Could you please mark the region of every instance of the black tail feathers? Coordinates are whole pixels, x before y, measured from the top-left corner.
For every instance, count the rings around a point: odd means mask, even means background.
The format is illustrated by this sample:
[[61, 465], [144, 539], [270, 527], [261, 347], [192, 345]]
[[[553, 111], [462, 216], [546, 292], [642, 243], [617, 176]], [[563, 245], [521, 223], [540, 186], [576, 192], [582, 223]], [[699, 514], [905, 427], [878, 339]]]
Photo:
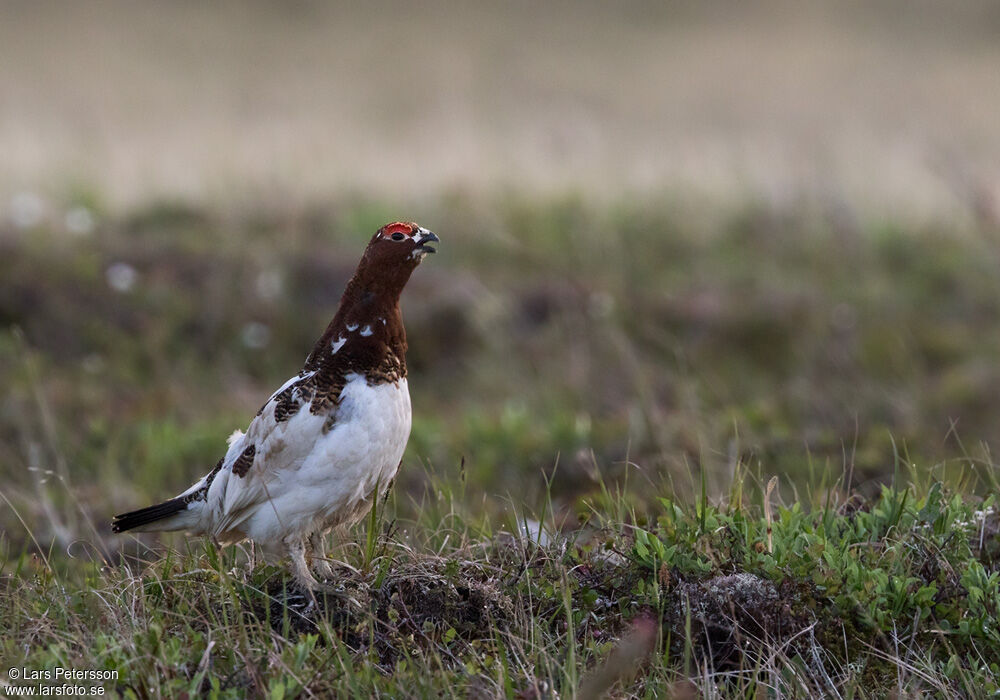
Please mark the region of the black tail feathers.
[[182, 498], [175, 498], [165, 502], [123, 514], [115, 516], [111, 525], [112, 532], [122, 532], [143, 526], [174, 515], [187, 509], [189, 504]]

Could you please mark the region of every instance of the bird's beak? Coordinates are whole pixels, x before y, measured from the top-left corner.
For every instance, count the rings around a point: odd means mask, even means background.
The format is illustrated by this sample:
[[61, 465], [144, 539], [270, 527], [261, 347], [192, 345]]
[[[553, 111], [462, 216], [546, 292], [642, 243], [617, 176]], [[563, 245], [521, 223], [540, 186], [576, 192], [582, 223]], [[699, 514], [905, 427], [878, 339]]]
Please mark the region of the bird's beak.
[[435, 253], [436, 249], [426, 244], [432, 242], [439, 242], [440, 240], [435, 234], [425, 229], [420, 228], [415, 239], [417, 243], [417, 250], [428, 253]]

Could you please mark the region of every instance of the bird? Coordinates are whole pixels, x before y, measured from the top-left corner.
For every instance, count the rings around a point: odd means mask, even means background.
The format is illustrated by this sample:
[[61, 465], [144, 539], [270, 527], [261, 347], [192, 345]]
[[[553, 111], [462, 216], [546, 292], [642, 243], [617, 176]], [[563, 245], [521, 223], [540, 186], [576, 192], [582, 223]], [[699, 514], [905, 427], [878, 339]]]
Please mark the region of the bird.
[[399, 304], [401, 293], [413, 272], [440, 239], [434, 233], [414, 223], [399, 221], [382, 226], [371, 239], [345, 289], [335, 314], [298, 372], [271, 394], [244, 431], [237, 429], [228, 438], [228, 450], [210, 471], [180, 495], [155, 505], [114, 516], [111, 531], [179, 531], [208, 536], [223, 545], [249, 540], [271, 562], [287, 555], [296, 581], [310, 592], [323, 587], [316, 578], [329, 580], [333, 572], [324, 550], [324, 535], [335, 528], [347, 528], [363, 518], [378, 497], [384, 494], [398, 471], [411, 429], [412, 411], [407, 382], [407, 341]]

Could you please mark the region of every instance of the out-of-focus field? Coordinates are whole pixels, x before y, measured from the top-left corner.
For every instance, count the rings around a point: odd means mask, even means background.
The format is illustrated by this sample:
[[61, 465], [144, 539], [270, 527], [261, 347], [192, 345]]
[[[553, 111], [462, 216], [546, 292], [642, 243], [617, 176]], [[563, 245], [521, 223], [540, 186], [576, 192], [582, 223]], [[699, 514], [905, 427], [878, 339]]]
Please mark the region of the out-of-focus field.
[[112, 207], [174, 197], [201, 203], [267, 201], [285, 207], [346, 191], [392, 197], [437, 195], [442, 189], [489, 191], [498, 186], [549, 193], [582, 188], [591, 198], [677, 190], [723, 197], [760, 196], [784, 205], [803, 196], [910, 217], [941, 215], [960, 222], [973, 210], [996, 218], [1000, 170], [999, 9], [987, 0], [943, 4], [928, 1], [719, 3], [593, 2], [422, 3], [220, 2], [139, 3], [101, 0], [85, 3], [10, 1], [0, 7], [0, 203], [24, 189], [62, 196], [94, 191]]
[[[704, 219], [678, 202], [593, 207], [581, 198], [542, 202], [450, 199], [415, 208], [442, 237], [440, 252], [417, 271], [404, 296], [416, 420], [399, 490], [418, 495], [427, 468], [453, 482], [463, 474], [476, 494], [469, 504], [475, 512], [510, 513], [505, 495], [539, 506], [548, 477], [557, 508], [572, 516], [579, 497], [597, 494], [600, 481], [630, 483], [637, 493], [698, 493], [703, 469], [713, 497], [727, 493], [738, 461], [762, 478], [781, 474], [785, 485], [816, 488], [844, 479], [872, 495], [879, 484], [931, 469], [954, 482], [993, 468], [990, 455], [1000, 442], [1000, 263], [995, 230], [957, 238], [943, 228], [901, 229], [891, 224], [749, 207]], [[296, 371], [326, 323], [371, 231], [400, 213], [393, 205], [348, 200], [292, 218], [270, 218], [264, 211], [229, 218], [195, 209], [155, 207], [103, 224], [84, 239], [49, 230], [4, 231], [0, 299], [1, 460], [8, 478], [3, 489], [21, 512], [3, 511], [9, 538], [24, 538], [17, 516], [39, 528], [34, 536], [71, 542], [81, 513], [101, 529], [112, 512], [180, 491], [215, 462], [231, 429], [244, 426], [275, 386]]]

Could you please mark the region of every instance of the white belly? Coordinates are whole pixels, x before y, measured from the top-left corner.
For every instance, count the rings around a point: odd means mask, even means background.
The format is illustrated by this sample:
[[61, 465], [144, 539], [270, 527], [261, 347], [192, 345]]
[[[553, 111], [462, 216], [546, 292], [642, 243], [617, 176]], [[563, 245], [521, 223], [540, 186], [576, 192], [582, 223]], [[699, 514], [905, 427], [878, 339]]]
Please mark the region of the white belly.
[[289, 419], [278, 434], [272, 434], [264, 444], [262, 489], [266, 494], [247, 515], [240, 529], [248, 537], [263, 544], [274, 543], [291, 534], [324, 531], [342, 524], [349, 524], [366, 511], [376, 487], [383, 492], [394, 477], [407, 443], [411, 427], [411, 407], [406, 380], [372, 386], [360, 375], [349, 376], [341, 395], [335, 425], [324, 434], [322, 427], [326, 417], [313, 415], [305, 408]]

